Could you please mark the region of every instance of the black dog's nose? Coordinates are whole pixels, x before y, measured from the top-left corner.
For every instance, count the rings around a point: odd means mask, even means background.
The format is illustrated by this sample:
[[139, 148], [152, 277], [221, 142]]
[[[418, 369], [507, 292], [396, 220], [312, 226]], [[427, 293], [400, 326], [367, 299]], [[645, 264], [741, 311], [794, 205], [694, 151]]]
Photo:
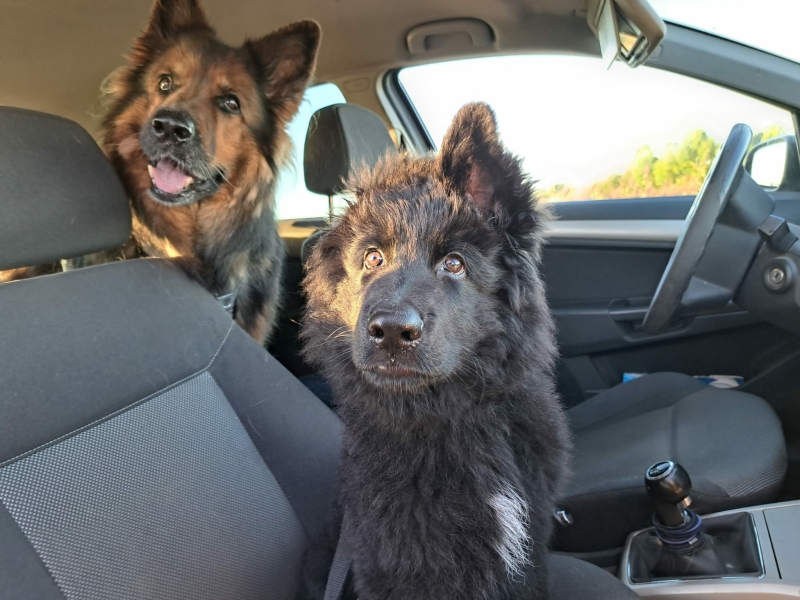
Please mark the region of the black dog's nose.
[[368, 326], [369, 335], [376, 343], [380, 347], [386, 350], [393, 355], [402, 349], [412, 347], [416, 341], [421, 338], [423, 326], [423, 319], [414, 309], [407, 308], [399, 311], [380, 311], [375, 313], [370, 320]]
[[156, 113], [151, 122], [152, 130], [156, 138], [165, 142], [177, 144], [189, 141], [195, 136], [195, 124], [188, 116], [182, 113], [172, 111], [162, 110]]

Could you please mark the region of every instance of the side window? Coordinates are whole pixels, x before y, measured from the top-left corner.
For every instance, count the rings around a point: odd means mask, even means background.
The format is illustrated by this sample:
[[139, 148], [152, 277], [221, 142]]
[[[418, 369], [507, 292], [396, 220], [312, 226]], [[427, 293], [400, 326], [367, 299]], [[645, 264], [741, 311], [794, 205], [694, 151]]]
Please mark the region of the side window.
[[436, 145], [440, 143], [453, 116], [461, 105], [473, 101], [485, 101], [494, 108], [505, 144], [525, 160], [526, 169], [539, 181], [540, 198], [550, 201], [696, 196], [718, 150], [734, 124], [744, 122], [753, 129], [756, 141], [794, 132], [791, 113], [767, 103], [700, 80], [647, 67], [633, 69], [617, 63], [607, 72], [596, 58], [538, 55], [482, 58], [403, 68], [398, 78]]
[[292, 153], [287, 165], [280, 174], [276, 191], [278, 219], [292, 219], [328, 216], [328, 197], [310, 192], [305, 185], [303, 162], [304, 143], [311, 117], [319, 109], [333, 104], [344, 103], [345, 99], [341, 91], [335, 84], [327, 83], [308, 88], [296, 116], [286, 128], [293, 145]]

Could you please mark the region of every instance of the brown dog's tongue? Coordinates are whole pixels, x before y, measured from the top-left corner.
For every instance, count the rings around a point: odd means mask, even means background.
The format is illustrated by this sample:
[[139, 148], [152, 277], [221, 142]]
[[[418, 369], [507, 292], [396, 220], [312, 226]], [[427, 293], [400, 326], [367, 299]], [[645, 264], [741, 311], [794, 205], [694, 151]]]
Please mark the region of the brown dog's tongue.
[[168, 160], [160, 160], [156, 167], [149, 166], [148, 168], [150, 175], [158, 189], [164, 192], [171, 194], [177, 193], [189, 186], [193, 182], [193, 178], [181, 169], [174, 163]]

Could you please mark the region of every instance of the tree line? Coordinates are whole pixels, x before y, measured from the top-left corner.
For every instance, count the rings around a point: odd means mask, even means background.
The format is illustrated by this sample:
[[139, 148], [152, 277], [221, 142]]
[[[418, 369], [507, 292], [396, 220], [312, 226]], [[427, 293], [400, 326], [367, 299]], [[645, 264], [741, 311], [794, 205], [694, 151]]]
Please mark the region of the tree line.
[[[575, 188], [565, 184], [557, 184], [541, 192], [540, 197], [545, 201], [592, 200], [697, 195], [721, 145], [703, 130], [695, 130], [686, 135], [680, 144], [669, 144], [662, 156], [656, 156], [651, 147], [646, 145], [638, 149], [629, 168], [621, 174], [614, 174], [585, 188]], [[768, 128], [754, 136], [751, 146], [784, 134], [783, 128], [777, 125]]]

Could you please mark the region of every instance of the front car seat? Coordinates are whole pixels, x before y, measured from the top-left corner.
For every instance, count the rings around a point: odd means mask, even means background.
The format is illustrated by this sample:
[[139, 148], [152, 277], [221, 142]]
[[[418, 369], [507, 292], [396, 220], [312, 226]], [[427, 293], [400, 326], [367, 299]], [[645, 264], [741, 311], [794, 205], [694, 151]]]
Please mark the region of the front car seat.
[[[660, 372], [610, 389], [567, 411], [575, 441], [572, 478], [561, 506], [572, 516], [572, 525], [557, 529], [556, 548], [570, 552], [600, 552], [621, 547], [630, 531], [649, 526], [652, 510], [644, 486], [644, 473], [651, 464], [663, 460], [677, 461], [688, 470], [694, 484], [693, 508], [702, 514], [768, 502], [776, 498], [785, 476], [787, 462], [784, 438], [778, 416], [764, 400], [742, 392], [712, 388], [686, 375]], [[308, 188], [323, 194], [341, 191], [341, 179], [392, 143], [378, 116], [362, 108], [335, 105], [316, 112], [306, 140], [305, 171]], [[336, 153], [338, 158], [319, 159], [326, 151]]]
[[781, 424], [773, 409], [761, 398], [738, 391], [714, 388], [692, 377], [676, 373], [656, 373], [613, 387], [570, 409], [568, 415], [575, 442], [572, 477], [562, 507], [572, 515], [574, 524], [558, 530], [559, 549], [579, 551], [600, 551], [621, 546], [630, 532], [650, 525], [652, 510], [644, 486], [644, 473], [649, 466], [661, 460], [672, 460], [682, 465], [692, 478], [692, 509], [703, 514], [772, 502], [778, 496], [786, 473], [787, 455]]
[[[290, 599], [296, 593], [304, 550], [325, 529], [335, 489], [342, 430], [336, 416], [235, 324], [215, 299], [165, 260], [143, 259], [97, 266], [0, 285], [0, 599], [13, 600]], [[130, 217], [124, 193], [110, 166], [88, 134], [72, 122], [34, 112], [0, 107], [0, 268], [14, 268], [120, 245], [129, 237]], [[591, 597], [615, 600], [638, 597], [607, 573], [575, 559], [552, 557], [553, 599]]]

